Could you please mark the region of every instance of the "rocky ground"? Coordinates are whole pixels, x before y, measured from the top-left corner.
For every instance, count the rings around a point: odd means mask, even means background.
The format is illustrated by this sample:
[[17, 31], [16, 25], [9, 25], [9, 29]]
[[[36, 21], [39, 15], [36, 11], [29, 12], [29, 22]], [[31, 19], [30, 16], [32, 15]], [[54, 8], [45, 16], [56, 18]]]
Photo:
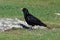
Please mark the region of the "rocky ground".
[[[0, 18], [0, 32], [5, 32], [3, 31], [8, 30], [14, 28], [25, 28], [23, 27], [27, 28], [25, 27], [30, 27], [32, 26], [30, 26], [24, 21], [22, 21], [17, 18]], [[40, 26], [36, 26], [31, 28], [34, 29], [38, 29], [39, 27]]]

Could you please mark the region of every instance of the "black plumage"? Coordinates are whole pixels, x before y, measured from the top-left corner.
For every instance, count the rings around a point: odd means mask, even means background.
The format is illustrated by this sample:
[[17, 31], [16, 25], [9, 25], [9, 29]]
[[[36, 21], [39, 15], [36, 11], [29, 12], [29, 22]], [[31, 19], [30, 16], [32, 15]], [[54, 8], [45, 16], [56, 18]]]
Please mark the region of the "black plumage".
[[45, 24], [37, 18], [30, 14], [27, 8], [23, 8], [22, 10], [24, 15], [25, 20], [27, 23], [28, 24], [33, 26], [36, 25], [47, 27], [47, 25]]

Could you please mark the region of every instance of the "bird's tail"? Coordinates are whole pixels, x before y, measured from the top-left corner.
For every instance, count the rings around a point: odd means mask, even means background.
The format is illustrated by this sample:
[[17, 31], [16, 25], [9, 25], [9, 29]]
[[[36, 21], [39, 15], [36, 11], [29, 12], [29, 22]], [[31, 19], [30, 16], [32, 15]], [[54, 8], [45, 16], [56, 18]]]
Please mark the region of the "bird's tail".
[[47, 25], [43, 23], [38, 24], [41, 26], [47, 27]]
[[48, 29], [52, 29], [45, 24], [44, 27], [47, 27]]
[[49, 29], [51, 28], [46, 25], [47, 24], [41, 23], [40, 26], [43, 26], [48, 28]]

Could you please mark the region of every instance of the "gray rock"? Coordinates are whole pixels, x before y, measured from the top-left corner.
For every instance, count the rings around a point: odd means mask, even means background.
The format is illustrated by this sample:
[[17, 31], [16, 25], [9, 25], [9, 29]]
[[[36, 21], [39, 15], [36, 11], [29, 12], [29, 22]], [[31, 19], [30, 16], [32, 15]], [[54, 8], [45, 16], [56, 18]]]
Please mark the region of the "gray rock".
[[[19, 24], [21, 24], [25, 25], [27, 27], [32, 27], [29, 25], [24, 21], [22, 21], [17, 18], [0, 18], [0, 32], [5, 32], [3, 31], [8, 30], [14, 28], [23, 28], [23, 26]], [[31, 28], [33, 29], [43, 28], [45, 27], [35, 26], [33, 27]]]
[[2, 32], [9, 29], [12, 29], [13, 27], [18, 28], [24, 28], [20, 25], [18, 24], [23, 24], [27, 26], [29, 25], [27, 23], [16, 18], [11, 19], [13, 18], [0, 18], [0, 32]]

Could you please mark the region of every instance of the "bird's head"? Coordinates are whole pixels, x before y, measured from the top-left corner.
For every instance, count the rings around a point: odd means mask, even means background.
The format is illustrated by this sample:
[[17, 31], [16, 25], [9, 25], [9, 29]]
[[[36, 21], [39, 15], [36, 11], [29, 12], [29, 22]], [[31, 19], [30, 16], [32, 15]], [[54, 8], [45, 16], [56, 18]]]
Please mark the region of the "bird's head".
[[28, 9], [26, 8], [22, 8], [22, 11], [28, 11]]
[[25, 15], [26, 14], [28, 13], [28, 9], [26, 8], [21, 8], [21, 9]]

